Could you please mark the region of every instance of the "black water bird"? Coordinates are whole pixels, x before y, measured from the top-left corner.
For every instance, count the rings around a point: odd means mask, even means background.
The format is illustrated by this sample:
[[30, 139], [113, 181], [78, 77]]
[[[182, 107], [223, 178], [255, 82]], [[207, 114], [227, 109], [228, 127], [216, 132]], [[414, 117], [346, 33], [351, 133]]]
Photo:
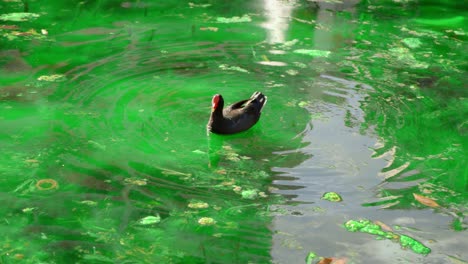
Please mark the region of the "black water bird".
[[267, 97], [260, 92], [255, 92], [249, 99], [243, 100], [224, 108], [224, 98], [219, 94], [214, 95], [212, 101], [212, 109], [210, 118], [207, 127], [208, 131], [218, 134], [233, 134], [247, 130], [256, 124], [260, 117], [262, 108], [264, 107], [267, 101]]

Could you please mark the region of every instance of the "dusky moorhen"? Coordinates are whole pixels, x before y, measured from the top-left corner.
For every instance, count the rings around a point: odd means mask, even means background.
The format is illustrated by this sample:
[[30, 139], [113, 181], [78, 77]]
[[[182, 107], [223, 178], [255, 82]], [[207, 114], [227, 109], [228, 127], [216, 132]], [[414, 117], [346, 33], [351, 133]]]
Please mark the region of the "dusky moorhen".
[[262, 108], [263, 108], [267, 101], [267, 97], [260, 92], [255, 92], [249, 99], [243, 100], [233, 104], [223, 109], [224, 105], [224, 98], [219, 94], [214, 95], [212, 101], [212, 112], [209, 121], [207, 125], [208, 131], [219, 134], [232, 134], [244, 131], [256, 124], [260, 117]]

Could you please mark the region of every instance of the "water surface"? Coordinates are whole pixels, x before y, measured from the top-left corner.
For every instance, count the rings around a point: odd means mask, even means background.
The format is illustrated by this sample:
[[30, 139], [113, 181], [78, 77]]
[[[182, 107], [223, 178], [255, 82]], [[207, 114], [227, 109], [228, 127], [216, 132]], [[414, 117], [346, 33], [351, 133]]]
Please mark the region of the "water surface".
[[[4, 16], [0, 28], [0, 143], [3, 151], [0, 160], [2, 234], [0, 256], [2, 263], [112, 263], [304, 263], [308, 254], [345, 259], [349, 263], [444, 263], [467, 260], [466, 217], [468, 179], [466, 157], [467, 132], [466, 13], [460, 4], [401, 1], [370, 2], [366, 1], [268, 1], [248, 2], [124, 2], [106, 1], [84, 2], [5, 2], [0, 5], [1, 14], [25, 12], [39, 15], [19, 21]], [[249, 97], [257, 89], [269, 97], [260, 122], [249, 131], [231, 136], [206, 135], [212, 95], [220, 92], [229, 103]], [[415, 238], [433, 251], [425, 256], [403, 248], [394, 240], [378, 240], [370, 234], [348, 232], [342, 224], [359, 218], [383, 222], [397, 233]], [[337, 204], [320, 198], [327, 190], [339, 193], [344, 200]], [[422, 195], [438, 203], [439, 207], [424, 205], [413, 195]]]

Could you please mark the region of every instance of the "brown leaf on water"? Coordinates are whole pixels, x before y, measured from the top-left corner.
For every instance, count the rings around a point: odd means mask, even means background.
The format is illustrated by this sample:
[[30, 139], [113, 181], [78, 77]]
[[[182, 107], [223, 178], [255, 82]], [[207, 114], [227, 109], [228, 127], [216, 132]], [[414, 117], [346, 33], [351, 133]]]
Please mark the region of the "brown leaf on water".
[[379, 220], [373, 222], [378, 225], [382, 228], [382, 230], [391, 232], [393, 231], [391, 227], [390, 227], [384, 223], [380, 221], [377, 221]]
[[30, 30], [23, 32], [13, 31], [12, 34], [16, 36], [36, 36], [40, 34], [34, 29], [30, 29]]
[[333, 258], [332, 264], [346, 264], [347, 262], [347, 258]]
[[440, 207], [440, 206], [437, 202], [430, 198], [420, 195], [413, 193], [414, 198], [419, 202], [424, 205], [434, 208]]
[[321, 258], [321, 260], [316, 264], [331, 264], [333, 260], [332, 258]]
[[227, 173], [228, 172], [224, 169], [219, 169], [215, 171], [215, 173], [223, 175], [226, 175]]
[[11, 30], [15, 30], [19, 28], [17, 25], [0, 25], [0, 29]]
[[321, 258], [321, 260], [316, 264], [346, 264], [347, 262], [347, 258]]
[[218, 28], [216, 27], [201, 27], [200, 30], [205, 31], [210, 31], [217, 32], [218, 30]]

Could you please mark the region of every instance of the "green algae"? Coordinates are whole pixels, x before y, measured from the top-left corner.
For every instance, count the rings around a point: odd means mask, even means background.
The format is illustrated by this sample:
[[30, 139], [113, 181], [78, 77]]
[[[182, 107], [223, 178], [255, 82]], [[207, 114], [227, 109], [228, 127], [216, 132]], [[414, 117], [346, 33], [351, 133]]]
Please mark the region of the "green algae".
[[402, 248], [408, 248], [417, 254], [426, 255], [430, 253], [431, 249], [427, 247], [423, 244], [417, 240], [411, 237], [393, 232], [389, 231], [384, 231], [380, 225], [376, 224], [369, 220], [364, 219], [362, 220], [350, 220], [345, 223], [344, 226], [348, 231], [353, 232], [360, 232], [375, 235], [379, 238], [384, 238], [393, 240], [397, 240], [400, 244]]
[[342, 197], [337, 193], [335, 192], [328, 192], [324, 193], [321, 199], [326, 200], [333, 202], [339, 202], [343, 201]]

